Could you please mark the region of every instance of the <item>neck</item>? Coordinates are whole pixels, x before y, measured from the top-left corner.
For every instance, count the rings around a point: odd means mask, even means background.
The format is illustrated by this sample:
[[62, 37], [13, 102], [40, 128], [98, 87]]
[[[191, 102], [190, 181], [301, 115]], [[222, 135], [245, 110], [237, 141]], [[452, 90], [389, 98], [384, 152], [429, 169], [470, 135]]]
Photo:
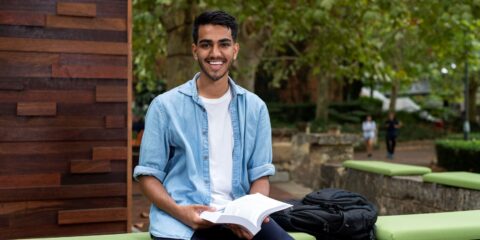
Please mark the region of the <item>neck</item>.
[[223, 96], [228, 90], [229, 89], [228, 76], [226, 75], [222, 78], [218, 80], [215, 81], [210, 79], [202, 73], [201, 72], [200, 76], [196, 82], [199, 95], [200, 96], [207, 98], [219, 98]]

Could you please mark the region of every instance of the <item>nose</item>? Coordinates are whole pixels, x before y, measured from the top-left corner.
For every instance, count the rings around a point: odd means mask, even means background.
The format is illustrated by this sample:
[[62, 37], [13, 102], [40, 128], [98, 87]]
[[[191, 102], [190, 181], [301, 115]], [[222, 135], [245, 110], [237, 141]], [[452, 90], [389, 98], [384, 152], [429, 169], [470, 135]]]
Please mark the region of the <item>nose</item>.
[[216, 57], [220, 57], [221, 55], [220, 50], [218, 44], [214, 44], [212, 48], [211, 47], [211, 51], [210, 53], [211, 57], [215, 58]]

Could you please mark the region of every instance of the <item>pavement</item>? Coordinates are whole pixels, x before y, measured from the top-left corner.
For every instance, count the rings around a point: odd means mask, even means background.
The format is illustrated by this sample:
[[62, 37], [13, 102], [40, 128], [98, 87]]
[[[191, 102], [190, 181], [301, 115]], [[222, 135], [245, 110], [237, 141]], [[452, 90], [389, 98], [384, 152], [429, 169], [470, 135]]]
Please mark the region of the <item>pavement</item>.
[[[354, 152], [354, 160], [376, 160], [387, 161], [397, 163], [402, 163], [430, 167], [434, 171], [442, 171], [442, 169], [436, 166], [436, 159], [434, 145], [434, 141], [414, 141], [410, 142], [398, 143], [393, 160], [386, 157], [387, 153], [383, 142], [379, 142], [375, 149], [371, 158], [367, 157], [367, 152]], [[132, 228], [133, 231], [148, 231], [149, 220], [148, 216], [150, 203], [148, 199], [142, 194], [137, 182], [133, 181], [133, 187], [132, 222], [134, 225]], [[275, 182], [271, 183], [270, 193], [270, 197], [280, 200], [300, 199], [313, 190], [291, 181], [289, 182]]]

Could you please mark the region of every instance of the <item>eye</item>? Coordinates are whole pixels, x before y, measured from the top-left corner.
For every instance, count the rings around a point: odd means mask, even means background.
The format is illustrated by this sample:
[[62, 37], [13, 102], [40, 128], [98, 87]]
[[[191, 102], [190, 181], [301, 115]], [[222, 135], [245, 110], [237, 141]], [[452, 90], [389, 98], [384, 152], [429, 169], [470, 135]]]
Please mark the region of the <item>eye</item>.
[[228, 42], [223, 42], [225, 43], [220, 43], [220, 47], [225, 48], [227, 48], [231, 46], [232, 45]]
[[212, 45], [208, 43], [202, 43], [198, 46], [201, 46], [199, 47], [203, 49], [207, 49]]

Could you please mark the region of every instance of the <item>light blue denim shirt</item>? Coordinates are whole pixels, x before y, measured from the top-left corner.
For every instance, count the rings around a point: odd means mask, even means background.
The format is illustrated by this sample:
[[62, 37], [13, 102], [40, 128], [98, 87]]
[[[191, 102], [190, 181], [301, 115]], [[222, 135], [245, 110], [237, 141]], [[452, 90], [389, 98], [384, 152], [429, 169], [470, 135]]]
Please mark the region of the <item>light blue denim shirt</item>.
[[[135, 167], [134, 174], [135, 179], [142, 175], [148, 175], [153, 176], [163, 183], [164, 187], [177, 204], [182, 205], [198, 204], [209, 205], [211, 200], [209, 165], [208, 128], [207, 113], [199, 97], [196, 84], [199, 75], [198, 72], [192, 80], [155, 98], [150, 105], [146, 117], [145, 129], [141, 144], [139, 165]], [[273, 175], [275, 171], [272, 161], [271, 127], [268, 111], [264, 102], [256, 95], [238, 86], [229, 77], [229, 82], [232, 94], [232, 98], [229, 109], [231, 115], [234, 141], [232, 179], [232, 195], [234, 199], [238, 198], [249, 193], [251, 183], [257, 179], [264, 176]], [[150, 233], [158, 237], [185, 239], [190, 239], [193, 234], [193, 230], [152, 204], [150, 211]]]

